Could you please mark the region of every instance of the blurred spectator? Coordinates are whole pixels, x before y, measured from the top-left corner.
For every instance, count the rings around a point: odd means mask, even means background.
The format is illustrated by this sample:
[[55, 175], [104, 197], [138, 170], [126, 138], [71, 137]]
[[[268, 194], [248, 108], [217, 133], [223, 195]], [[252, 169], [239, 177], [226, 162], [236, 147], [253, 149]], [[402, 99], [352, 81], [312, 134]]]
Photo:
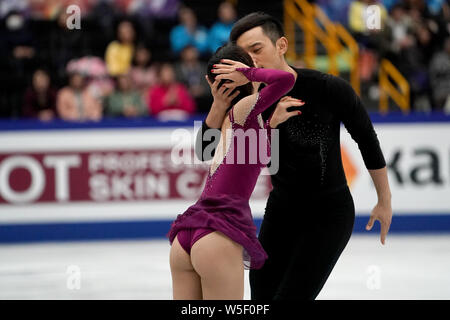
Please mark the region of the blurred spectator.
[[414, 15], [414, 17], [427, 18], [429, 18], [431, 15], [427, 5], [424, 0], [403, 0], [404, 4], [409, 11], [410, 14]]
[[118, 25], [117, 32], [117, 36], [118, 40], [113, 41], [108, 45], [105, 56], [106, 63], [108, 71], [111, 76], [116, 76], [121, 74], [128, 73], [131, 66], [133, 56], [134, 52], [134, 42], [136, 37], [135, 30], [133, 24], [129, 21], [123, 21]]
[[315, 3], [320, 6], [320, 7], [324, 12], [332, 21], [341, 23], [343, 25], [348, 25], [348, 13], [351, 0], [332, 0], [334, 1], [326, 0], [316, 0]]
[[160, 67], [158, 75], [160, 83], [151, 88], [149, 94], [149, 100], [148, 102], [151, 115], [156, 116], [162, 120], [168, 120], [173, 119], [182, 120], [195, 112], [196, 107], [195, 102], [190, 95], [187, 89], [183, 84], [176, 81], [175, 73], [172, 65], [168, 63], [164, 63]]
[[218, 15], [219, 19], [211, 28], [209, 35], [209, 42], [211, 54], [215, 52], [219, 47], [228, 42], [230, 33], [237, 16], [236, 11], [233, 5], [230, 2], [226, 1], [221, 3], [218, 9]]
[[443, 21], [439, 21], [439, 17], [432, 14], [423, 0], [406, 0], [407, 3], [406, 8], [413, 21], [417, 40], [426, 61], [430, 61], [433, 53], [439, 49], [449, 32], [445, 30], [445, 24]]
[[374, 20], [369, 19], [367, 7], [375, 5], [380, 9], [380, 28], [384, 25], [387, 17], [387, 13], [386, 9], [383, 4], [376, 0], [356, 0], [351, 2], [349, 9], [349, 15], [348, 24], [349, 28], [353, 35], [360, 39], [362, 41], [368, 41], [367, 36], [371, 35], [372, 30], [368, 29], [367, 23]]
[[395, 4], [391, 9], [390, 14], [387, 21], [387, 26], [390, 32], [390, 41], [391, 39], [390, 51], [395, 54], [399, 55], [402, 49], [408, 47], [412, 46], [414, 41], [414, 33], [413, 22], [411, 18], [407, 13], [404, 8], [401, 4]]
[[85, 35], [86, 33], [81, 30], [76, 29], [72, 30], [68, 29], [66, 21], [69, 19], [65, 9], [61, 9], [55, 22], [55, 26], [51, 30], [48, 38], [48, 42], [49, 54], [48, 52], [49, 61], [52, 65], [52, 69], [55, 73], [55, 82], [57, 86], [61, 87], [66, 80], [66, 65], [72, 59], [81, 57], [89, 53], [89, 46]]
[[114, 84], [108, 74], [105, 63], [101, 58], [92, 56], [87, 56], [79, 59], [75, 59], [70, 61], [67, 66], [66, 70], [67, 74], [78, 73], [85, 77], [86, 81], [85, 85], [87, 89], [93, 97], [100, 101], [110, 95], [114, 89]]
[[142, 100], [140, 93], [132, 88], [132, 85], [130, 77], [128, 74], [124, 74], [117, 77], [117, 90], [113, 93], [107, 98], [106, 103], [105, 115], [115, 117], [119, 116], [130, 117], [134, 117], [147, 115], [148, 111], [145, 107]]
[[148, 48], [143, 45], [138, 45], [136, 49], [130, 75], [132, 81], [133, 87], [140, 91], [143, 101], [147, 101], [147, 96], [149, 89], [157, 83], [157, 78], [156, 69], [152, 62], [152, 53]]
[[403, 0], [382, 0], [383, 5], [385, 6], [386, 10], [390, 11], [392, 7], [401, 2]]
[[151, 0], [114, 0], [115, 3], [121, 11], [133, 14], [138, 14], [144, 17], [155, 17], [163, 19], [166, 18], [172, 18], [176, 16], [176, 12], [178, 7], [179, 0], [157, 0], [159, 1]]
[[80, 73], [72, 73], [69, 78], [69, 85], [58, 92], [57, 99], [57, 111], [59, 115], [63, 120], [72, 121], [95, 120], [100, 120], [102, 117], [102, 106], [100, 102], [91, 95], [85, 87], [85, 79]]
[[433, 91], [434, 104], [437, 110], [441, 110], [445, 108], [447, 112], [450, 112], [450, 91], [450, 36], [445, 41], [442, 51], [436, 53], [433, 57], [430, 64], [430, 80]]
[[29, 4], [30, 0], [2, 0], [0, 3], [0, 19], [2, 19], [7, 16], [10, 12], [14, 11], [23, 13], [29, 11]]
[[[372, 79], [377, 69], [378, 59], [378, 53], [383, 46], [383, 40], [384, 34], [383, 32], [387, 17], [387, 12], [383, 4], [376, 0], [355, 0], [350, 4], [349, 11], [348, 26], [351, 33], [360, 46], [360, 77], [362, 81], [368, 81]], [[373, 18], [368, 17], [368, 6], [376, 5], [379, 9], [379, 28], [368, 29], [368, 23], [378, 22]]]
[[170, 35], [170, 41], [172, 50], [175, 54], [179, 54], [184, 47], [188, 45], [192, 45], [196, 47], [201, 54], [207, 53], [209, 47], [208, 42], [208, 33], [206, 28], [197, 24], [197, 18], [193, 10], [187, 7], [182, 7], [178, 13], [180, 24], [176, 26], [171, 30]]
[[39, 69], [34, 72], [31, 87], [27, 89], [25, 96], [22, 112], [22, 116], [28, 118], [37, 118], [43, 121], [48, 121], [53, 119], [56, 115], [56, 89], [52, 87], [49, 74], [46, 70]]
[[32, 13], [34, 18], [43, 19], [53, 19], [59, 16], [61, 10], [66, 8], [71, 5], [75, 5], [80, 8], [80, 12], [82, 16], [90, 12], [90, 10], [94, 1], [90, 0], [36, 0], [29, 0]]
[[188, 89], [192, 97], [196, 100], [196, 104], [199, 112], [205, 112], [209, 111], [212, 101], [209, 86], [204, 76], [206, 73], [207, 64], [203, 62], [199, 61], [199, 55], [197, 49], [194, 47], [189, 45], [183, 49], [181, 53], [181, 61], [177, 62], [175, 66], [175, 71], [177, 80], [183, 83]]
[[1, 113], [6, 116], [18, 116], [22, 108], [23, 96], [29, 82], [31, 75], [39, 64], [38, 53], [38, 44], [35, 39], [30, 20], [21, 12], [15, 11], [11, 11], [3, 21], [4, 25], [0, 26], [0, 54], [2, 54], [0, 65], [1, 66], [0, 79], [2, 85], [0, 90], [6, 93], [7, 96], [3, 102], [5, 108]]
[[447, 32], [450, 33], [450, 0], [446, 0], [448, 1], [445, 1], [442, 7], [442, 14], [447, 26]]
[[433, 15], [438, 15], [442, 9], [443, 6], [446, 0], [427, 0], [427, 5], [429, 12]]
[[110, 0], [101, 0], [95, 2], [89, 15], [85, 21], [88, 27], [91, 27], [89, 31], [89, 41], [92, 54], [98, 56], [103, 56], [109, 43], [113, 41], [116, 37], [116, 29], [115, 22], [119, 12], [115, 5], [115, 2]]
[[411, 94], [411, 109], [416, 110], [430, 110], [433, 106], [432, 90], [430, 84], [429, 73], [429, 63], [433, 52], [436, 46], [437, 35], [439, 31], [438, 25], [434, 21], [429, 12], [425, 3], [421, 0], [405, 0], [405, 6], [406, 14], [408, 15], [412, 25], [412, 34], [407, 35], [402, 45], [398, 59], [395, 64], [399, 70], [406, 78], [409, 81]]

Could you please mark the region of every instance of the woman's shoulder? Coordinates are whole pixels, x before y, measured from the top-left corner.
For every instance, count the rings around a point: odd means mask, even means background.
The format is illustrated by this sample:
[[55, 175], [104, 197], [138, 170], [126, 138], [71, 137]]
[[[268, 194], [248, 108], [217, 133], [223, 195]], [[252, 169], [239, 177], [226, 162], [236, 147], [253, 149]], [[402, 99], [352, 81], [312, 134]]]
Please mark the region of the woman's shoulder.
[[259, 96], [260, 92], [259, 93], [258, 91], [254, 93], [244, 97], [236, 103], [234, 107], [249, 107], [253, 106], [256, 102], [256, 101]]
[[239, 124], [244, 125], [251, 109], [256, 103], [260, 92], [256, 92], [252, 94], [247, 96], [246, 96], [241, 99], [234, 105], [230, 111], [231, 112], [235, 122]]

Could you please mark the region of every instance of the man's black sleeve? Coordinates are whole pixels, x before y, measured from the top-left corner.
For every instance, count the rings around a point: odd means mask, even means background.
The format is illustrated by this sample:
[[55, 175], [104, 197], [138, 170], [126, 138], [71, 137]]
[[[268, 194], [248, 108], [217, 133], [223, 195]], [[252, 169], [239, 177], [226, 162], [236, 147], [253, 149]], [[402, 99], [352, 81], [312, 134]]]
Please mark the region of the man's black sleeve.
[[331, 108], [336, 110], [340, 119], [355, 142], [357, 143], [363, 158], [366, 168], [371, 170], [380, 169], [386, 166], [385, 158], [382, 152], [378, 138], [368, 114], [360, 99], [349, 83], [345, 80], [339, 77], [329, 75], [327, 84], [329, 103]]
[[[212, 159], [214, 156], [216, 148], [219, 142], [219, 139], [216, 139], [217, 136], [220, 137], [220, 129], [209, 128], [205, 121], [202, 121], [202, 127], [198, 131], [195, 144], [195, 153], [198, 159], [202, 161], [206, 161]], [[218, 130], [215, 132], [207, 132], [207, 130]], [[205, 149], [210, 146], [206, 153]]]

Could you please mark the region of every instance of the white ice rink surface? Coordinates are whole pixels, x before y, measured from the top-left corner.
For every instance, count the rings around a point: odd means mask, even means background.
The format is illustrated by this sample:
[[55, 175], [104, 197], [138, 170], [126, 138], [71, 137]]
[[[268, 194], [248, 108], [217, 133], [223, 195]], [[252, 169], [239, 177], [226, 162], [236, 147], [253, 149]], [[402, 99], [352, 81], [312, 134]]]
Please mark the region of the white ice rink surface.
[[[78, 242], [0, 245], [0, 299], [171, 299], [171, 279], [168, 261], [169, 245], [167, 241], [161, 240], [86, 242]], [[450, 299], [450, 235], [388, 235], [386, 245], [382, 247], [378, 236], [354, 234], [317, 299]], [[248, 271], [246, 270], [245, 299], [249, 299]]]

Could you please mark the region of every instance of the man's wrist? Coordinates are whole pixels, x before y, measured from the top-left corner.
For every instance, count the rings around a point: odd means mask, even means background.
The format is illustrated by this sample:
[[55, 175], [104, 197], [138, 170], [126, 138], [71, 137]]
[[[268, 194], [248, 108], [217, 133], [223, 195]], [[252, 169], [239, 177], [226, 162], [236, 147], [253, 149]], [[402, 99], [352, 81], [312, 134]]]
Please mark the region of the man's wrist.
[[391, 194], [383, 194], [378, 196], [378, 202], [380, 205], [387, 206], [391, 206]]

